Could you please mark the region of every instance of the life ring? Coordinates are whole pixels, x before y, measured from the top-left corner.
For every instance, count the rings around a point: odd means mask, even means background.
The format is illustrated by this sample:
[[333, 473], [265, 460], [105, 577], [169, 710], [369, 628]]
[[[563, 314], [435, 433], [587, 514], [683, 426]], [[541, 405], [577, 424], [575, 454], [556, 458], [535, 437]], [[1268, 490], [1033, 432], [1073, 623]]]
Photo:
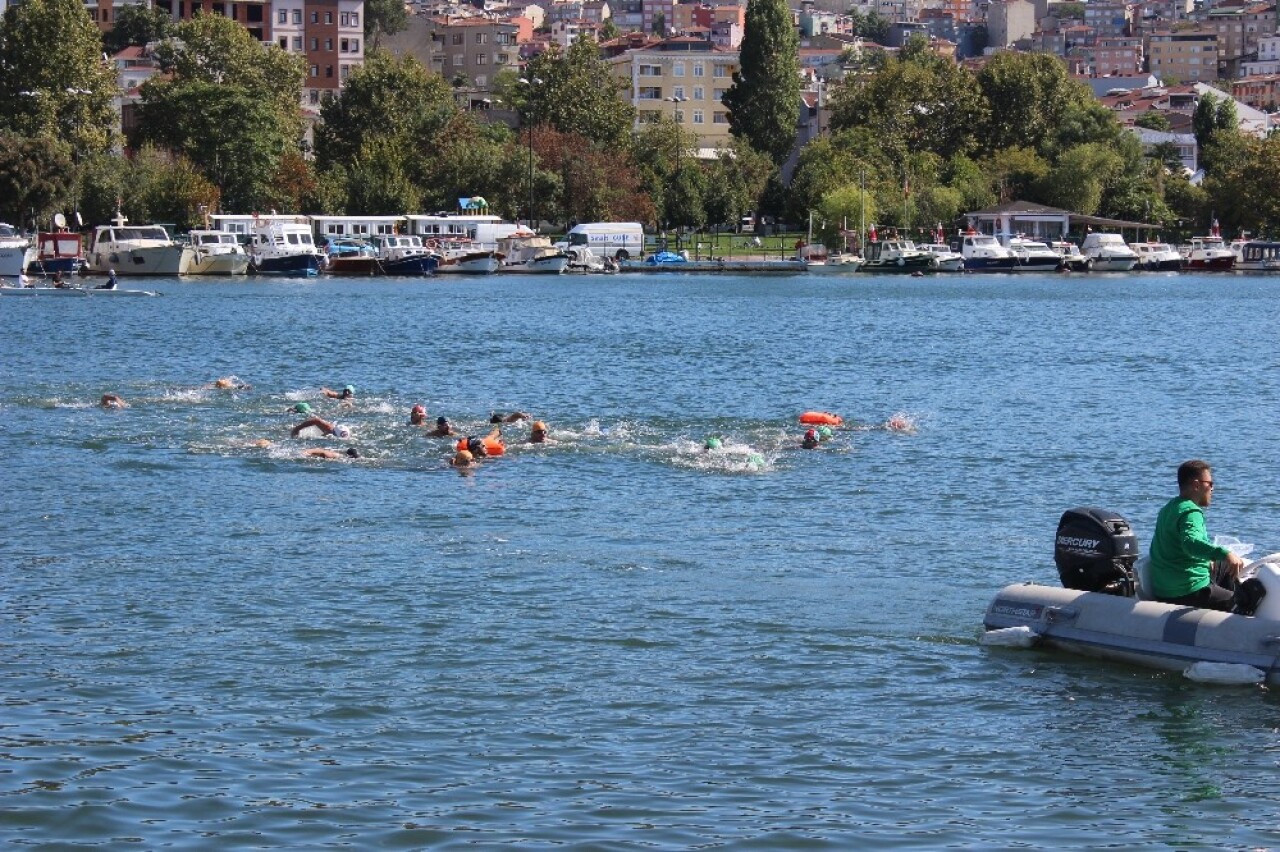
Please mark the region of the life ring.
[[431, 249], [435, 249], [439, 247], [439, 244], [437, 240], [430, 240], [426, 243], [426, 247]]
[[808, 411], [801, 414], [799, 418], [800, 423], [808, 425], [818, 425], [841, 426], [843, 422], [842, 417], [834, 413], [815, 411]]

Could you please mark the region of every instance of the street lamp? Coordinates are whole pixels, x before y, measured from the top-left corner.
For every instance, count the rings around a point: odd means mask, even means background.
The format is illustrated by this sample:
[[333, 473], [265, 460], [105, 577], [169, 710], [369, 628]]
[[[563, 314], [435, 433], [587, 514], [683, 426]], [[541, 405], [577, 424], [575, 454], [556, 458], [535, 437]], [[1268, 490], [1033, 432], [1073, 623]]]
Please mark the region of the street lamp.
[[[681, 96], [673, 96], [664, 99], [677, 105], [673, 111], [673, 119], [676, 125], [675, 169], [671, 194], [673, 198], [679, 185], [680, 169], [680, 157], [682, 145], [681, 130], [682, 114], [678, 105], [682, 103], [687, 102], [688, 98]], [[676, 252], [680, 252], [681, 242], [681, 226], [677, 221], [676, 226]]]
[[[527, 210], [528, 224], [530, 231], [537, 230], [534, 226], [533, 205], [533, 158], [532, 125], [530, 124], [525, 128], [528, 136], [528, 205]], [[532, 86], [541, 85], [543, 81], [536, 77], [531, 79], [519, 78], [517, 82], [529, 87], [529, 97], [532, 97]], [[526, 97], [526, 108], [522, 111], [520, 117], [522, 125], [527, 123], [528, 100]]]

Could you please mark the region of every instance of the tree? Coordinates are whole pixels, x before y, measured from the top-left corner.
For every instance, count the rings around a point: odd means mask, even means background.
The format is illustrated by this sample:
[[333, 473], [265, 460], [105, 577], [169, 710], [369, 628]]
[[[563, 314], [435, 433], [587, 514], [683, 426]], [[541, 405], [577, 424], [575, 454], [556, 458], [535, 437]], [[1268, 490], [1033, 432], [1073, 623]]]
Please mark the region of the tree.
[[1124, 160], [1118, 153], [1109, 147], [1095, 143], [1087, 143], [1068, 150], [1039, 182], [1039, 196], [1048, 204], [1087, 215], [1093, 215], [1098, 212], [1109, 184], [1124, 173]]
[[993, 152], [983, 163], [983, 170], [994, 187], [1000, 203], [1029, 196], [1038, 182], [1046, 176], [1052, 166], [1029, 147], [1010, 147]]
[[367, 0], [364, 4], [364, 31], [367, 42], [375, 49], [379, 47], [383, 35], [394, 35], [408, 29], [408, 18], [405, 5], [401, 0]]
[[844, 234], [849, 231], [861, 232], [863, 227], [877, 220], [878, 214], [873, 195], [858, 184], [848, 183], [829, 190], [820, 200], [815, 211], [821, 221], [817, 234], [824, 244], [832, 248], [844, 248]]
[[0, 132], [0, 219], [10, 222], [34, 225], [47, 222], [53, 212], [60, 210], [71, 189], [73, 172], [71, 150], [67, 143]]
[[746, 13], [744, 35], [740, 48], [740, 70], [733, 75], [733, 82], [723, 98], [732, 135], [745, 139], [755, 149], [768, 155], [778, 167], [789, 157], [795, 141], [801, 100], [798, 54], [799, 41], [786, 0], [749, 0]]
[[611, 17], [604, 21], [599, 31], [599, 37], [601, 41], [610, 41], [618, 38], [623, 34], [616, 23]]
[[274, 205], [273, 180], [286, 153], [299, 148], [303, 126], [300, 104], [304, 68], [301, 58], [271, 45], [260, 45], [242, 25], [216, 14], [200, 14], [175, 26], [175, 38], [157, 47], [156, 55], [167, 75], [154, 77], [143, 85], [140, 129], [141, 137], [187, 157], [211, 181], [222, 190], [222, 200], [230, 209], [249, 210]]
[[1206, 92], [1199, 97], [1192, 119], [1192, 129], [1199, 147], [1203, 148], [1208, 145], [1219, 128], [1217, 122], [1217, 105], [1218, 99], [1211, 93]]
[[143, 47], [150, 43], [160, 41], [168, 37], [173, 28], [169, 14], [160, 8], [142, 4], [127, 4], [115, 8], [115, 18], [111, 30], [103, 36], [104, 45], [109, 53], [115, 53], [129, 46]]
[[744, 215], [758, 208], [760, 199], [773, 168], [767, 157], [751, 148], [744, 140], [732, 139], [728, 147], [720, 151], [707, 176], [704, 200], [708, 221], [715, 223], [723, 223], [731, 227], [736, 225]]
[[1163, 132], [1171, 132], [1171, 126], [1167, 117], [1162, 113], [1155, 110], [1148, 110], [1138, 117], [1134, 122], [1135, 126], [1147, 129]]
[[0, 131], [6, 130], [23, 136], [66, 141], [76, 162], [110, 148], [117, 120], [111, 104], [116, 94], [115, 70], [101, 60], [102, 44], [98, 30], [86, 14], [81, 0], [27, 0], [7, 6], [0, 29]]
[[525, 79], [535, 82], [511, 87], [510, 98], [520, 113], [522, 123], [533, 125], [545, 123], [564, 133], [582, 136], [596, 144], [617, 150], [629, 146], [635, 111], [624, 94], [628, 85], [612, 74], [607, 64], [601, 59], [598, 44], [589, 34], [577, 40], [565, 51], [553, 46], [530, 61]]
[[990, 107], [989, 118], [978, 139], [987, 152], [1010, 147], [1031, 147], [1041, 151], [1046, 140], [1051, 138], [1069, 108], [1096, 101], [1087, 87], [1071, 79], [1062, 60], [1047, 54], [1026, 54], [1004, 52], [993, 55], [977, 74], [977, 81]]

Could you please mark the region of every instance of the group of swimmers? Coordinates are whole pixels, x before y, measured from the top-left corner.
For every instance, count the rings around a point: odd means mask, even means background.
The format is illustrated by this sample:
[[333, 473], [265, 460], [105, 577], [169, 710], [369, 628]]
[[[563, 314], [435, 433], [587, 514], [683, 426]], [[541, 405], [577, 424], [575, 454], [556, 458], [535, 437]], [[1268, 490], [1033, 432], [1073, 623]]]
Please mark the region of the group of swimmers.
[[[502, 425], [531, 420], [530, 415], [522, 411], [506, 413], [492, 412], [489, 422], [493, 427], [487, 434], [460, 436], [445, 416], [437, 416], [432, 427], [425, 405], [417, 403], [409, 410], [408, 425], [415, 427], [431, 427], [423, 434], [427, 437], [458, 437], [449, 464], [456, 468], [471, 468], [482, 459], [505, 455], [506, 447], [502, 433]], [[315, 429], [323, 436], [345, 439], [352, 437], [352, 429], [338, 420], [321, 417], [308, 402], [296, 402], [287, 411], [306, 417], [290, 429], [291, 437], [298, 438], [306, 429]], [[816, 449], [835, 436], [831, 423], [844, 423], [837, 415], [808, 412], [800, 418], [807, 427], [798, 445], [803, 449]], [[307, 458], [338, 459], [362, 457], [356, 447], [341, 451], [327, 448], [307, 448], [301, 455]], [[321, 386], [320, 394], [347, 407], [354, 404], [356, 388], [348, 383], [340, 391]], [[535, 419], [531, 423], [527, 444], [553, 444], [546, 422]], [[246, 390], [252, 387], [233, 375], [215, 380], [202, 388], [218, 390]], [[899, 414], [884, 422], [883, 429], [903, 432], [914, 431], [914, 424], [907, 416]], [[101, 407], [114, 409], [128, 408], [128, 403], [117, 394], [108, 393], [101, 396]], [[711, 452], [723, 449], [723, 440], [717, 436], [709, 436], [704, 443], [703, 451]], [[826, 419], [821, 425], [811, 425], [810, 415]], [[260, 447], [270, 446], [272, 441], [261, 439], [252, 443]]]

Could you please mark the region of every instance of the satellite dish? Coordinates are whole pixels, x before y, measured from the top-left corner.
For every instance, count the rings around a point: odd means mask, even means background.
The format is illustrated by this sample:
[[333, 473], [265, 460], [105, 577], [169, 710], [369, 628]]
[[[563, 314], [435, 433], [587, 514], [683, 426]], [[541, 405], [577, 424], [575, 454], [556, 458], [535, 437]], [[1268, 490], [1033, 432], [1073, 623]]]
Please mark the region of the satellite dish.
[[60, 229], [66, 227], [66, 220], [64, 214], [60, 212], [56, 212], [53, 221], [55, 226]]

